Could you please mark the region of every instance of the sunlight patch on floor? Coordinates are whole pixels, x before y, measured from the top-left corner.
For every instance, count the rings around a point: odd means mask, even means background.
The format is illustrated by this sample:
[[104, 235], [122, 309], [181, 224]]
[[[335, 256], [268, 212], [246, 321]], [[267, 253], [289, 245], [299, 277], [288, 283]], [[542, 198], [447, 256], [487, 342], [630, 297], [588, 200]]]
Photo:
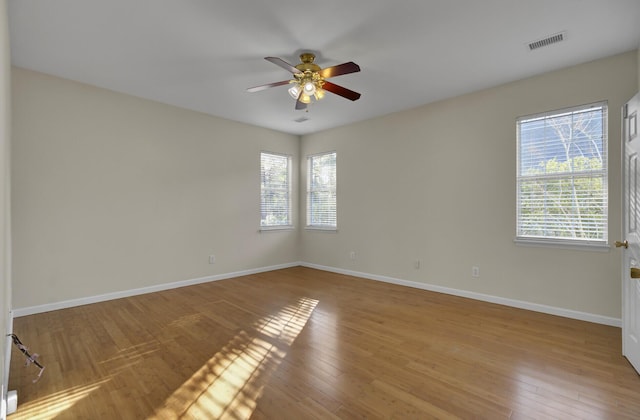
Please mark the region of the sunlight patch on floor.
[[249, 418], [255, 409], [256, 405], [269, 376], [277, 367], [285, 356], [289, 347], [305, 326], [317, 304], [317, 300], [302, 298], [295, 304], [288, 305], [271, 315], [258, 320], [254, 325], [255, 330], [247, 332], [241, 331], [165, 401], [164, 406], [156, 411], [156, 418], [216, 418], [239, 419]]
[[93, 383], [64, 390], [34, 401], [21, 404], [17, 413], [8, 418], [15, 419], [44, 420], [53, 419], [100, 387], [112, 378], [106, 378]]
[[142, 343], [119, 350], [117, 354], [110, 358], [99, 362], [102, 367], [113, 376], [121, 372], [130, 370], [140, 363], [144, 361], [145, 358], [159, 350], [159, 343], [150, 341]]

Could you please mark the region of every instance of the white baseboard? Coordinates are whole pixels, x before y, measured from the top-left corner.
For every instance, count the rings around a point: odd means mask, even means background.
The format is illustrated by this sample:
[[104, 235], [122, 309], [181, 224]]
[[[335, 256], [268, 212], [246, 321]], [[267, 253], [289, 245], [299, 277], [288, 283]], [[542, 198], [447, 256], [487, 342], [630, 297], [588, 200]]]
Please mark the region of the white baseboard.
[[180, 281], [121, 291], [104, 294], [34, 306], [14, 309], [14, 316], [19, 317], [51, 311], [106, 301], [138, 295], [150, 293], [182, 287], [232, 278], [293, 267], [302, 265], [298, 262], [283, 264], [233, 272]]
[[13, 316], [18, 317], [116, 299], [204, 283], [298, 266], [301, 266], [378, 281], [478, 300], [523, 309], [616, 327], [622, 327], [621, 319], [529, 302], [435, 285], [399, 279], [390, 277], [303, 262], [289, 263], [204, 277], [105, 294], [35, 306], [13, 309]]
[[523, 309], [569, 318], [579, 320], [616, 327], [622, 327], [621, 319], [556, 307], [524, 301], [484, 294], [446, 287], [383, 276], [343, 269], [303, 262], [300, 265], [311, 268], [373, 280], [405, 286], [419, 289], [453, 295]]

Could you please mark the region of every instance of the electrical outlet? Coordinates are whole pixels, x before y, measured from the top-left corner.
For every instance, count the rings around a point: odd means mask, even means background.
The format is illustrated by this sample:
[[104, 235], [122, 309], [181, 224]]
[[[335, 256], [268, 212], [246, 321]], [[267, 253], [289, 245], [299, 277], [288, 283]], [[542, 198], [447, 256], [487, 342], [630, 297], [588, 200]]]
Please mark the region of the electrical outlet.
[[475, 278], [479, 278], [480, 276], [480, 270], [478, 266], [472, 266], [472, 277]]
[[355, 251], [351, 251], [349, 256], [350, 260], [355, 260], [356, 258], [356, 253]]
[[215, 255], [210, 255], [209, 258], [209, 264], [215, 264], [215, 260], [216, 261]]
[[421, 261], [419, 259], [414, 261], [414, 267], [416, 270], [420, 269], [421, 265]]

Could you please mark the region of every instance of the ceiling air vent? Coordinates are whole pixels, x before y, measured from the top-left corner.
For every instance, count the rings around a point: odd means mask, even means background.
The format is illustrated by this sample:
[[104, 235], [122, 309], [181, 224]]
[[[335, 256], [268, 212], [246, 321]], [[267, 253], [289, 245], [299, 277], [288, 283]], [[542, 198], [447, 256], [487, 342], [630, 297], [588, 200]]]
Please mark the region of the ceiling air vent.
[[296, 123], [301, 123], [306, 121], [310, 119], [309, 118], [305, 116], [298, 118], [292, 121], [298, 122]]
[[531, 51], [537, 49], [551, 45], [565, 40], [566, 36], [566, 32], [562, 32], [546, 37], [546, 38], [534, 41], [528, 44], [528, 46]]

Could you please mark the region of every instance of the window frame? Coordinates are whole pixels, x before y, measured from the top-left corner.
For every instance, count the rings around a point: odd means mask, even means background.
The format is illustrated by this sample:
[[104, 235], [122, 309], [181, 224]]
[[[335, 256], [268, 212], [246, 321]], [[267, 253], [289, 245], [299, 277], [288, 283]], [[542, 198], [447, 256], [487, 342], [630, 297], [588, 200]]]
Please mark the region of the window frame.
[[[293, 216], [293, 191], [292, 187], [293, 171], [293, 159], [292, 155], [282, 153], [267, 151], [260, 151], [260, 168], [259, 172], [260, 180], [260, 204], [259, 231], [266, 231], [289, 230], [294, 229]], [[287, 224], [263, 224], [263, 217], [262, 217], [264, 205], [265, 205], [263, 191], [264, 193], [263, 172], [263, 155], [268, 155], [276, 157], [285, 158], [287, 163], [287, 186], [286, 190], [287, 202]], [[278, 191], [282, 191], [282, 189], [274, 189]]]
[[[306, 194], [306, 218], [305, 229], [311, 230], [330, 231], [336, 232], [338, 228], [337, 209], [337, 153], [334, 149], [333, 151], [324, 152], [307, 155], [307, 171]], [[328, 155], [335, 155], [335, 161], [333, 177], [335, 181], [332, 189], [328, 191], [333, 192], [335, 212], [333, 216], [335, 223], [333, 224], [313, 224], [311, 221], [312, 210], [311, 209], [311, 194], [317, 190], [312, 190], [312, 181], [313, 163], [314, 159]]]
[[[605, 251], [610, 249], [608, 236], [609, 232], [609, 190], [608, 181], [610, 167], [608, 153], [609, 138], [608, 115], [608, 101], [600, 101], [583, 105], [573, 106], [545, 112], [517, 117], [516, 122], [516, 152], [517, 156], [516, 165], [516, 234], [514, 242], [519, 245], [526, 245], [548, 247]], [[546, 178], [552, 180], [573, 180], [592, 173], [593, 178], [602, 178], [602, 206], [604, 222], [602, 224], [602, 239], [564, 238], [560, 237], [528, 235], [524, 234], [521, 229], [522, 223], [521, 212], [523, 207], [521, 197], [521, 186], [523, 181]], [[568, 172], [540, 175], [522, 175], [522, 159], [521, 128], [523, 123], [534, 120], [557, 117], [563, 115], [576, 113], [602, 107], [602, 148], [601, 152], [602, 160], [602, 169], [595, 171], [584, 172], [573, 170]], [[545, 136], [545, 141], [549, 140]]]

